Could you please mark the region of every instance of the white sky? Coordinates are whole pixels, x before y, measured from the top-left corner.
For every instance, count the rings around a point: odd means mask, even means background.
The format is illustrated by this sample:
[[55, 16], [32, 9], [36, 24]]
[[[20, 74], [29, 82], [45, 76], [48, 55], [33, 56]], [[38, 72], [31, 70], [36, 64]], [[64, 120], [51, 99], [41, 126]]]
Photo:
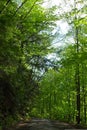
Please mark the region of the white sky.
[[[57, 31], [59, 31], [60, 35], [64, 35], [68, 32], [69, 28], [69, 26], [67, 22], [62, 20], [60, 20], [56, 22], [58, 27], [55, 28], [53, 32], [54, 33]], [[60, 4], [64, 7], [65, 7], [65, 3], [64, 0], [48, 0], [49, 1], [44, 3], [44, 7], [49, 8], [54, 5], [59, 6], [60, 6]], [[55, 40], [52, 42], [56, 44], [51, 45], [55, 48], [59, 48], [59, 46], [63, 46], [63, 44], [64, 46], [63, 41], [59, 42], [55, 42], [56, 40]], [[58, 60], [58, 58], [54, 52], [53, 54], [49, 54], [48, 57], [49, 59], [53, 59]], [[60, 14], [61, 13], [61, 9], [60, 9], [58, 10], [57, 11], [57, 16], [59, 11]], [[57, 39], [57, 41], [59, 41], [60, 37]], [[66, 11], [67, 9], [67, 8], [65, 9]], [[46, 0], [44, 0], [46, 1], [48, 1]], [[68, 9], [69, 9], [70, 8], [68, 8]], [[58, 29], [59, 28], [61, 29]]]
[[[48, 0], [49, 1], [44, 3], [44, 7], [49, 8], [53, 6], [54, 5], [59, 6], [57, 10], [57, 16], [59, 14], [60, 16], [60, 14], [68, 11], [72, 11], [70, 10], [75, 8], [75, 5], [74, 1], [76, 0]], [[58, 25], [57, 29], [56, 27], [53, 32], [54, 34], [57, 30], [58, 32], [58, 28], [59, 26], [59, 29], [60, 27], [59, 33], [63, 35], [67, 33], [69, 31], [70, 27], [67, 22], [67, 21], [60, 20], [55, 23], [57, 23], [57, 27]], [[83, 6], [83, 5], [87, 5], [87, 1], [85, 0], [83, 0], [82, 3], [80, 3], [76, 4], [76, 8], [80, 10]], [[64, 44], [64, 41], [59, 42], [57, 44], [57, 41], [55, 45], [52, 46], [55, 46], [57, 48], [58, 47], [59, 49], [59, 46], [64, 46], [63, 42]], [[70, 43], [74, 43], [74, 41], [73, 37], [69, 37], [71, 38], [68, 37], [68, 42], [70, 41]], [[50, 53], [49, 58], [56, 57], [56, 55], [55, 54], [51, 54]], [[87, 16], [87, 14], [84, 14], [84, 13], [80, 15], [80, 17], [84, 17]], [[46, 0], [44, 0], [46, 1], [48, 1]]]
[[[70, 9], [64, 5], [66, 4], [65, 1], [66, 0], [45, 0], [45, 1], [44, 5], [43, 3], [44, 7], [48, 8], [54, 5], [59, 6], [61, 5], [63, 8], [65, 7], [64, 11], [65, 9], [66, 11]], [[57, 27], [58, 25], [60, 29], [60, 33], [65, 34], [66, 34], [69, 29], [68, 23], [66, 22], [64, 22], [60, 20], [60, 21], [55, 22], [57, 23]], [[57, 16], [59, 11], [61, 14], [61, 10], [60, 7], [58, 11], [58, 8], [56, 14], [57, 12]], [[56, 28], [54, 31], [55, 33]], [[73, 1], [74, 0], [72, 0], [72, 1]], [[63, 11], [63, 10], [62, 9], [62, 11]]]

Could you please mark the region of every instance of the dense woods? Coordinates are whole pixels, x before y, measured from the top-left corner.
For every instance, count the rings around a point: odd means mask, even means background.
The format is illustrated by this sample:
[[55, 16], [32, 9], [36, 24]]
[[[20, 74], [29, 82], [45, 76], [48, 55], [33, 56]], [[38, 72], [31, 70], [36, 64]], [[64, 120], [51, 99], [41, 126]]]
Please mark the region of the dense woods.
[[[87, 71], [87, 29], [87, 4], [86, 0], [75, 0], [73, 5], [67, 0], [65, 1], [66, 7], [70, 6], [70, 10], [64, 10], [62, 6], [58, 7], [54, 6], [50, 8], [44, 8], [42, 0], [1, 0], [0, 5], [0, 129], [4, 130], [14, 124], [19, 120], [24, 119], [28, 119], [33, 117], [54, 119], [62, 121], [72, 122], [73, 123], [87, 125]], [[54, 47], [53, 43], [56, 41], [61, 41], [61, 35], [59, 30], [53, 31], [58, 27], [57, 22], [58, 20], [66, 21], [69, 28], [67, 32], [62, 39], [62, 46]], [[53, 58], [49, 58], [49, 54], [54, 54], [57, 56]], [[55, 13], [59, 10], [58, 14]]]

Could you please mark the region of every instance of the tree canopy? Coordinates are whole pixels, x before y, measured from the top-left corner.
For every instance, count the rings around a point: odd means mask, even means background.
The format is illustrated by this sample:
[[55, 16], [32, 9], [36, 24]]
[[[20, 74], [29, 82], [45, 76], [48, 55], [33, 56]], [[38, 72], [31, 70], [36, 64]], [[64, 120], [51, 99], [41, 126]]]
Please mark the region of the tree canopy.
[[[74, 1], [74, 5], [68, 1], [65, 1], [66, 6], [71, 8], [67, 10], [61, 6], [59, 7], [54, 6], [50, 8], [45, 8], [41, 5], [43, 5], [44, 1], [40, 0], [1, 0], [0, 5], [0, 44], [1, 42], [0, 49], [0, 129], [4, 130], [11, 125], [20, 119], [29, 118], [33, 116], [36, 117], [43, 118], [58, 119], [58, 120], [71, 122], [79, 124], [87, 124], [87, 100], [86, 102], [87, 96], [87, 71], [87, 57], [86, 59], [87, 51], [87, 13], [86, 15], [87, 9], [87, 2], [82, 0]], [[66, 34], [64, 34], [64, 38], [61, 38], [63, 34], [61, 34], [59, 28], [57, 32], [57, 21], [66, 21], [69, 27]], [[64, 44], [60, 47], [54, 47], [53, 43], [59, 39]], [[55, 54], [57, 56], [52, 59], [49, 58], [49, 54]], [[60, 13], [56, 14], [57, 10]]]

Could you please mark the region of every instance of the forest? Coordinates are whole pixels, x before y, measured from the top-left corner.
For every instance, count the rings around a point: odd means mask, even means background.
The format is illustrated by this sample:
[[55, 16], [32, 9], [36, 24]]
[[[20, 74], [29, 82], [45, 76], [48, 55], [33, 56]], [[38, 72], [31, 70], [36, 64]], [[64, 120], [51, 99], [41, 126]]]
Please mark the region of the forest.
[[[32, 118], [36, 118], [56, 120], [67, 122], [75, 124], [87, 125], [87, 0], [73, 0], [73, 2], [70, 0], [64, 0], [59, 6], [53, 5], [55, 6], [43, 7], [46, 1], [42, 0], [0, 0], [0, 130], [4, 130], [15, 124], [17, 122], [23, 119], [24, 120]], [[62, 23], [67, 23], [68, 26], [64, 33], [58, 25]], [[65, 3], [65, 8], [63, 7]]]

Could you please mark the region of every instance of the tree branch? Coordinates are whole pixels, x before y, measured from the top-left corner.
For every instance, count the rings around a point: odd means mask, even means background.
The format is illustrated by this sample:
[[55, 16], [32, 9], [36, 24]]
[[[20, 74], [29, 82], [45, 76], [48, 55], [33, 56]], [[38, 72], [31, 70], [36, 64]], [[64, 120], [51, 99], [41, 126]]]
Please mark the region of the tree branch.
[[11, 1], [12, 0], [7, 0], [6, 4], [4, 6], [0, 12], [1, 15], [7, 6]]
[[23, 20], [30, 14], [35, 5], [38, 0], [35, 0], [33, 4], [29, 10], [24, 17]]

